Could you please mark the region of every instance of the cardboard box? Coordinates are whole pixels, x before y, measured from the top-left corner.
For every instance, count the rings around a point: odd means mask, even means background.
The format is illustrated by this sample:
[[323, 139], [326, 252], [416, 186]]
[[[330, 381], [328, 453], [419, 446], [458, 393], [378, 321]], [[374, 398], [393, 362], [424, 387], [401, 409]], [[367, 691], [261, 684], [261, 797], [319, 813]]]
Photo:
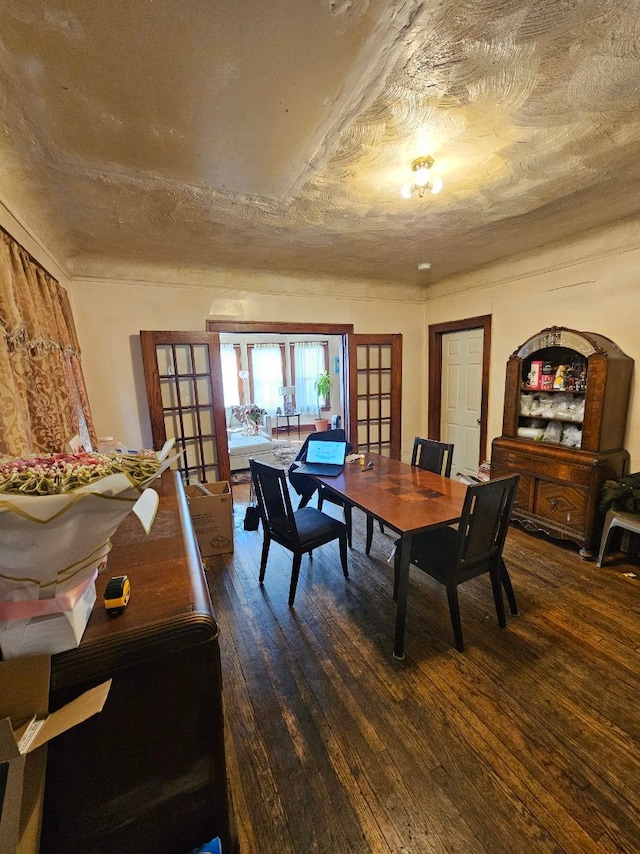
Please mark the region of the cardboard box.
[[5, 660], [21, 656], [32, 656], [42, 654], [53, 654], [78, 647], [96, 600], [95, 581], [88, 585], [81, 585], [84, 589], [77, 599], [72, 599], [68, 608], [59, 612], [31, 618], [0, 621], [0, 649]]
[[0, 852], [14, 852], [18, 854], [38, 854], [46, 769], [46, 745], [51, 739], [75, 726], [103, 709], [111, 684], [110, 680], [90, 690], [56, 712], [48, 713], [48, 703], [50, 672], [50, 656], [31, 656], [0, 662]]
[[212, 483], [187, 485], [185, 488], [195, 535], [203, 558], [226, 553], [232, 553], [234, 549], [233, 538], [233, 503], [230, 484], [226, 481]]

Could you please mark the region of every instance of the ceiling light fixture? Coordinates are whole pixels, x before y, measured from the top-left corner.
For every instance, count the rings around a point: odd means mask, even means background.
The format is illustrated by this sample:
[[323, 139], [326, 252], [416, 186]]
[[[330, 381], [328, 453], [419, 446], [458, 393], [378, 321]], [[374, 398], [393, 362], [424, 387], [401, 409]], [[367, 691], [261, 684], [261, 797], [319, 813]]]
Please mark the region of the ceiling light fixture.
[[421, 199], [427, 189], [433, 194], [439, 193], [443, 187], [443, 183], [441, 178], [437, 176], [430, 177], [429, 171], [434, 164], [434, 159], [430, 156], [425, 156], [414, 159], [411, 164], [411, 169], [416, 173], [413, 184], [406, 183], [401, 189], [401, 193], [402, 197], [408, 199], [416, 190]]

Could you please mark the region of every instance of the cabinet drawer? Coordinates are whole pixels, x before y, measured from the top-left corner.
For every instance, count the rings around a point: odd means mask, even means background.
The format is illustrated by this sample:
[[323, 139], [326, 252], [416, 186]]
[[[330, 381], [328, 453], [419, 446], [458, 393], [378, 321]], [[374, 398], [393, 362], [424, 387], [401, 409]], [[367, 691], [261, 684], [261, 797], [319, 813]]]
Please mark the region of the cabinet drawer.
[[555, 523], [579, 531], [585, 530], [587, 512], [588, 490], [577, 487], [551, 482], [539, 481], [535, 500], [534, 513]]
[[591, 466], [565, 462], [546, 458], [540, 454], [534, 456], [530, 454], [506, 451], [501, 451], [495, 455], [495, 461], [500, 467], [504, 467], [505, 473], [529, 473], [545, 479], [552, 478], [560, 481], [569, 482], [586, 487], [590, 486], [591, 472]]

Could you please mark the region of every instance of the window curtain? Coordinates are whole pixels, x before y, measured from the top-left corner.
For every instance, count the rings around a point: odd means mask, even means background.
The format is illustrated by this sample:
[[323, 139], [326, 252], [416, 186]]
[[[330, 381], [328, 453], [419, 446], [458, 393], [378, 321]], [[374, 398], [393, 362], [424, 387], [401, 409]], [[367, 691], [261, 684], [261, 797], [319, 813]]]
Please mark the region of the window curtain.
[[96, 447], [96, 440], [82, 371], [79, 347], [66, 291], [9, 235], [0, 230], [0, 454], [20, 456], [33, 452], [57, 453], [64, 451], [67, 441], [77, 434], [86, 448]]
[[273, 414], [278, 406], [282, 406], [282, 398], [279, 393], [279, 388], [283, 386], [282, 355], [281, 347], [277, 344], [256, 344], [251, 349], [251, 362], [253, 393], [254, 398], [252, 402], [258, 404], [262, 408]]
[[225, 407], [240, 405], [238, 379], [238, 362], [235, 349], [232, 343], [223, 343], [220, 348], [224, 403]]
[[314, 384], [318, 376], [326, 370], [325, 358], [325, 351], [322, 344], [313, 342], [303, 342], [294, 344], [294, 355], [296, 398], [296, 410], [303, 414], [318, 415], [318, 399]]

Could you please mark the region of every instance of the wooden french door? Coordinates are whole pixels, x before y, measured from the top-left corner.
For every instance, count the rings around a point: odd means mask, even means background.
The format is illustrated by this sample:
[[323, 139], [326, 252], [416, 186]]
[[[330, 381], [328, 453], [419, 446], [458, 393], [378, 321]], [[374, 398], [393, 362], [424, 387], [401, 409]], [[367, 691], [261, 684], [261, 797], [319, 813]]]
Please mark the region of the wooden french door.
[[397, 459], [401, 457], [402, 354], [402, 334], [373, 335], [351, 334], [346, 336], [348, 375], [348, 417], [350, 442], [361, 452], [370, 451]]
[[219, 335], [209, 332], [187, 332], [141, 331], [140, 335], [153, 442], [155, 448], [161, 447], [168, 438], [175, 438], [177, 450], [183, 453], [178, 465], [185, 481], [194, 480], [209, 482], [229, 480], [230, 474], [220, 357]]

